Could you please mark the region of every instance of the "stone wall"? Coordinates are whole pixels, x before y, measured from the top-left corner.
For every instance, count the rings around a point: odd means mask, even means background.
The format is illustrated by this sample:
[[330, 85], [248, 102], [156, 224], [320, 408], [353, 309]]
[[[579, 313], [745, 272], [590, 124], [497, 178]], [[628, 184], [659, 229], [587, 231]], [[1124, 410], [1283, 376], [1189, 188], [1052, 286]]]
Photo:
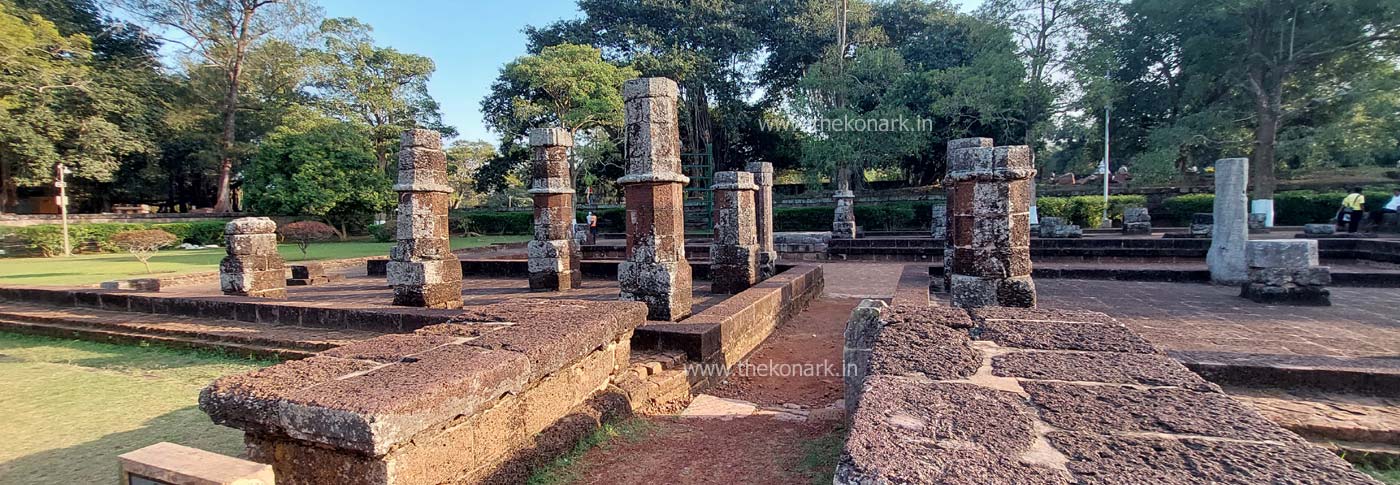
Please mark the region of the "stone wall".
[[631, 331], [645, 320], [646, 308], [643, 304], [555, 299], [528, 299], [471, 308], [444, 324], [425, 327], [412, 334], [387, 335], [327, 351], [316, 356], [217, 380], [201, 393], [200, 406], [216, 423], [244, 430], [251, 460], [273, 464], [279, 484], [430, 484], [452, 482], [518, 483], [528, 476], [529, 467], [569, 449], [577, 439], [602, 423], [629, 411], [625, 395], [610, 382], [629, 367]]
[[993, 484], [1286, 483], [1377, 484], [1332, 453], [1312, 445], [1231, 398], [1111, 318], [1099, 313], [1009, 308], [960, 309], [938, 306], [888, 306], [868, 299], [855, 311], [846, 333], [847, 405], [853, 408], [850, 430], [836, 473], [836, 484], [879, 483]]

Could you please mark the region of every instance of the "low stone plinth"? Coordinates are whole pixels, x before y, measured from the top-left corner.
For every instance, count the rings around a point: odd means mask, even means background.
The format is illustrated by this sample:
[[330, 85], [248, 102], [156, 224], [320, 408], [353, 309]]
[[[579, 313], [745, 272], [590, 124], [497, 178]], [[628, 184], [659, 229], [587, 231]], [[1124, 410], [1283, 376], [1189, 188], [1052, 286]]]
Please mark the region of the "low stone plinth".
[[1197, 213], [1192, 216], [1191, 223], [1189, 227], [1189, 234], [1193, 237], [1208, 238], [1212, 237], [1214, 230], [1214, 214], [1210, 213]]
[[1150, 235], [1152, 231], [1151, 217], [1147, 208], [1125, 208], [1124, 213], [1122, 232], [1125, 235]]
[[[608, 398], [610, 378], [628, 366], [632, 330], [646, 319], [647, 308], [641, 303], [527, 299], [472, 308], [445, 324], [424, 327], [413, 334], [388, 335], [327, 351], [311, 358], [217, 380], [201, 393], [200, 406], [216, 423], [245, 430], [251, 459], [273, 465], [279, 484], [404, 484], [524, 480], [528, 467], [572, 447], [574, 441], [627, 405], [624, 396], [620, 405], [595, 405]], [[557, 432], [573, 438], [558, 439]]]
[[317, 263], [304, 263], [290, 266], [292, 277], [286, 280], [286, 286], [309, 286], [329, 283], [335, 281], [343, 280], [345, 276], [338, 274], [326, 274], [323, 264]]
[[847, 439], [833, 483], [1045, 484], [1216, 483], [1294, 483], [1377, 484], [1332, 453], [1310, 444], [1228, 396], [1108, 316], [1090, 312], [1000, 308], [966, 310], [935, 306], [896, 306], [868, 300], [857, 309], [846, 331], [847, 404], [855, 403]]
[[226, 255], [221, 261], [219, 269], [220, 286], [223, 293], [227, 295], [269, 298], [286, 298], [284, 260], [277, 251], [276, 222], [264, 217], [250, 217], [232, 220], [225, 225]]
[[1304, 234], [1309, 235], [1332, 235], [1336, 233], [1336, 226], [1333, 224], [1304, 224]]
[[1331, 283], [1330, 268], [1319, 265], [1318, 244], [1316, 240], [1295, 239], [1291, 240], [1264, 240], [1250, 241], [1246, 247], [1249, 281], [1242, 285], [1241, 297], [1260, 303], [1296, 304], [1326, 306], [1330, 305], [1330, 292], [1325, 287]]
[[120, 485], [133, 485], [155, 483], [174, 485], [275, 485], [273, 468], [267, 465], [166, 442], [162, 442], [120, 455], [118, 459], [121, 467]]

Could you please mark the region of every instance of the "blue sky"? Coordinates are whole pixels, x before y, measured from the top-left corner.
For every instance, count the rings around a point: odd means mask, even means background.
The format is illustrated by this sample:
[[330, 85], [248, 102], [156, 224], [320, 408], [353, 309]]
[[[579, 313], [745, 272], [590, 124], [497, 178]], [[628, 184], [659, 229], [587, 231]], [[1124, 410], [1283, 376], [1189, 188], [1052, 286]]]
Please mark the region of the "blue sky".
[[[574, 0], [403, 0], [393, 1], [371, 0], [319, 0], [327, 17], [354, 17], [372, 26], [377, 44], [429, 57], [435, 61], [437, 70], [430, 82], [430, 92], [441, 105], [445, 122], [458, 128], [462, 139], [494, 139], [483, 123], [478, 106], [504, 64], [524, 54], [525, 37], [522, 31], [527, 25], [542, 26], [557, 20], [581, 17]], [[965, 9], [981, 0], [953, 0]]]

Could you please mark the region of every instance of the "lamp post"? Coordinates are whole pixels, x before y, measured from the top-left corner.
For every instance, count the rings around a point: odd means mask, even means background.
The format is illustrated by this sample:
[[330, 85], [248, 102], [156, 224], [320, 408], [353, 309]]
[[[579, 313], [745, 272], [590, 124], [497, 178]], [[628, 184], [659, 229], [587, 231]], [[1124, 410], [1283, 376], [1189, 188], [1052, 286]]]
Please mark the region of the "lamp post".
[[56, 202], [60, 209], [63, 237], [63, 251], [65, 258], [72, 255], [70, 242], [68, 217], [65, 175], [68, 173], [68, 169], [62, 164], [56, 164], [56, 181], [54, 185], [58, 190], [58, 195], [56, 198]]

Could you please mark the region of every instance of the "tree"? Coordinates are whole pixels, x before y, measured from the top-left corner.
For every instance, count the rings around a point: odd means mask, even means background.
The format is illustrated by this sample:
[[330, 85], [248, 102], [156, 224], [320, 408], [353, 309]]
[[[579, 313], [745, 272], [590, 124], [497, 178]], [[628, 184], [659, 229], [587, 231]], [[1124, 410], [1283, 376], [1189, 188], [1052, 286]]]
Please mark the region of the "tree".
[[216, 201], [214, 206], [215, 212], [229, 212], [232, 208], [231, 184], [235, 159], [240, 88], [243, 82], [249, 52], [260, 45], [279, 38], [292, 39], [319, 14], [316, 7], [307, 0], [120, 0], [125, 9], [155, 30], [165, 30], [164, 42], [182, 47], [191, 60], [191, 67], [218, 72], [224, 90], [218, 105], [221, 121], [220, 150]]
[[278, 231], [284, 239], [289, 240], [296, 243], [302, 255], [302, 260], [307, 259], [307, 249], [312, 242], [328, 240], [338, 235], [337, 230], [326, 224], [316, 221], [299, 221], [282, 226]]
[[370, 139], [362, 125], [331, 119], [317, 114], [301, 112], [289, 118], [288, 123], [274, 130], [262, 144], [246, 173], [245, 189], [249, 207], [255, 212], [273, 215], [316, 216], [335, 227], [342, 239], [346, 239], [349, 227], [367, 223], [374, 213], [389, 209], [395, 201], [388, 176], [377, 168]]
[[63, 35], [53, 23], [40, 16], [0, 3], [0, 210], [13, 208], [17, 200], [17, 186], [32, 186], [52, 181], [55, 164], [64, 163], [78, 180], [101, 181], [111, 180], [122, 159], [128, 155], [149, 150], [148, 140], [126, 128], [125, 112], [132, 96], [119, 88], [98, 82], [93, 73], [93, 53], [91, 40], [82, 33]]
[[476, 172], [490, 160], [496, 157], [495, 147], [487, 141], [479, 140], [470, 141], [456, 140], [445, 149], [448, 165], [447, 170], [449, 183], [454, 189], [452, 196], [452, 209], [459, 209], [468, 203], [474, 202], [476, 194], [475, 177]]
[[399, 135], [403, 130], [418, 127], [433, 129], [450, 138], [456, 135], [456, 129], [443, 124], [438, 104], [428, 92], [427, 82], [435, 70], [434, 62], [430, 58], [374, 45], [371, 27], [353, 18], [336, 18], [323, 21], [320, 26], [323, 48], [312, 51], [311, 58], [316, 64], [312, 86], [328, 112], [344, 120], [363, 122], [369, 126], [375, 149], [374, 154], [381, 170], [390, 170], [392, 155], [397, 152]]
[[130, 253], [140, 261], [145, 268], [147, 275], [152, 272], [149, 265], [149, 259], [161, 249], [169, 246], [179, 241], [177, 237], [170, 233], [162, 230], [136, 230], [122, 232], [112, 235], [109, 241], [115, 246]]

